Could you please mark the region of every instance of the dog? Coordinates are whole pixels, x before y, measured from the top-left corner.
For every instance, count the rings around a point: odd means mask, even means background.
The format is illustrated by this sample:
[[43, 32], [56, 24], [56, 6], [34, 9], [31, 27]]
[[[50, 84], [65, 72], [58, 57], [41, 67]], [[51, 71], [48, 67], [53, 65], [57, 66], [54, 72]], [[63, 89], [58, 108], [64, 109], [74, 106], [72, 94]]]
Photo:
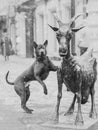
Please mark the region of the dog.
[[36, 58], [33, 64], [19, 76], [16, 79], [13, 83], [8, 80], [9, 70], [7, 73], [5, 79], [6, 77], [6, 82], [11, 85], [14, 85], [14, 88], [16, 92], [20, 97], [21, 101], [21, 108], [27, 113], [32, 113], [33, 110], [28, 108], [26, 105], [27, 102], [30, 96], [30, 92], [29, 88], [30, 84], [27, 84], [31, 81], [35, 81], [35, 80], [39, 82], [42, 85], [45, 96], [46, 95], [48, 94], [46, 85], [45, 84], [43, 81], [44, 80], [48, 77], [50, 71], [57, 71], [58, 67], [53, 64], [47, 55], [46, 46], [47, 48], [48, 43], [47, 39], [44, 43], [45, 44], [39, 44], [39, 45], [35, 42], [32, 44], [34, 45]]

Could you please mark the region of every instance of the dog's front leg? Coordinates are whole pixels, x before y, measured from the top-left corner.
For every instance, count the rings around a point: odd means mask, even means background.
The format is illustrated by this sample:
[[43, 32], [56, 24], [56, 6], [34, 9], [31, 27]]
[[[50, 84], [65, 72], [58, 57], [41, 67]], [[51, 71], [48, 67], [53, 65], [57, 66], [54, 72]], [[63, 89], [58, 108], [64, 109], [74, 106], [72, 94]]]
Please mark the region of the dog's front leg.
[[46, 85], [45, 84], [40, 78], [38, 75], [35, 75], [36, 80], [42, 85], [44, 92], [44, 93], [46, 96], [48, 92], [47, 91]]
[[55, 66], [49, 59], [49, 66], [51, 71], [57, 71], [58, 67], [59, 66]]

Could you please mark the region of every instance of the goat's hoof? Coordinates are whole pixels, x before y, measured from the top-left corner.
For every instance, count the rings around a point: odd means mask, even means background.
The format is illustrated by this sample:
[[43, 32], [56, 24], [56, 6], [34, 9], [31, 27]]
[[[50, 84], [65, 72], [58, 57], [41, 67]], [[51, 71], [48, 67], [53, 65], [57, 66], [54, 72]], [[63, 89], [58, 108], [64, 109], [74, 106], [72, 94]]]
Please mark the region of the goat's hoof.
[[53, 123], [55, 124], [59, 123], [59, 115], [56, 115], [56, 113], [53, 117]]
[[81, 126], [85, 123], [82, 121], [75, 121], [75, 125], [80, 126]]
[[71, 115], [73, 114], [74, 110], [75, 109], [69, 109], [64, 115], [64, 116]]
[[69, 112], [67, 112], [63, 115], [65, 116], [72, 115], [74, 113], [71, 111]]
[[75, 126], [76, 125], [80, 126], [84, 124], [84, 122], [81, 114], [77, 114], [75, 122]]
[[95, 119], [98, 117], [97, 114], [98, 113], [90, 113], [89, 116], [90, 118]]
[[55, 118], [53, 121], [53, 124], [58, 124], [59, 123], [59, 119]]

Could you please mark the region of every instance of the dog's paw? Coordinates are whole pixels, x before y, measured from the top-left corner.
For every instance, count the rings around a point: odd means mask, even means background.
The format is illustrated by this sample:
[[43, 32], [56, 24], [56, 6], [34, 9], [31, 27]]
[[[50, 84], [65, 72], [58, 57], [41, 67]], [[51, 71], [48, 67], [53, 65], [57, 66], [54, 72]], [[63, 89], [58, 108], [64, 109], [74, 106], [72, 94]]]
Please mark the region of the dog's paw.
[[32, 114], [32, 111], [26, 111], [26, 113], [31, 114]]
[[26, 107], [22, 107], [26, 113], [31, 114], [32, 114], [33, 109], [29, 109], [29, 108], [25, 106]]
[[44, 94], [47, 95], [48, 93], [46, 86], [44, 89]]

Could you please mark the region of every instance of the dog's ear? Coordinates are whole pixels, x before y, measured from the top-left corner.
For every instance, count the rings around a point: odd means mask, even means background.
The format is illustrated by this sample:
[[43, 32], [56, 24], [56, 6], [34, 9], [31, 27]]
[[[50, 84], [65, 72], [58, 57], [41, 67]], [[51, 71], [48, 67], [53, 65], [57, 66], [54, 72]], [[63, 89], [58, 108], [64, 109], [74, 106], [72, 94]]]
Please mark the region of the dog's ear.
[[44, 43], [44, 45], [46, 48], [48, 44], [48, 40], [47, 39]]
[[36, 42], [35, 41], [33, 42], [34, 48], [38, 48], [36, 47], [38, 46]]

